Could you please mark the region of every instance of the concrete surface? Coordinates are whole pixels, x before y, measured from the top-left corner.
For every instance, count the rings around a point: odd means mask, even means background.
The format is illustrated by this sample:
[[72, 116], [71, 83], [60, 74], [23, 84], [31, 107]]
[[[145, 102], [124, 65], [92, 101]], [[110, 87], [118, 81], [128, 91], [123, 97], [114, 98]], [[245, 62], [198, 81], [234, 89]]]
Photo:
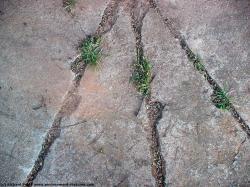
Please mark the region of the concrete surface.
[[73, 19], [62, 7], [62, 1], [16, 1], [0, 1], [1, 8], [0, 33], [1, 42], [0, 47], [0, 75], [1, 97], [0, 101], [1, 105], [0, 119], [1, 127], [1, 169], [0, 174], [1, 182], [21, 182], [26, 176], [33, 164], [40, 149], [45, 133], [51, 125], [54, 116], [60, 105], [73, 77], [73, 75], [69, 69], [69, 64], [70, 58], [74, 57], [77, 51], [75, 49], [79, 41], [85, 37], [85, 33], [94, 32], [98, 25], [107, 1], [99, 2], [99, 6], [95, 8], [95, 15], [92, 8], [96, 6], [96, 2], [88, 3], [88, 8], [82, 15], [92, 14], [91, 20], [87, 21]]
[[194, 52], [200, 55], [203, 60], [205, 66], [213, 78], [222, 86], [229, 90], [237, 110], [241, 112], [242, 116], [250, 122], [250, 109], [250, 94], [249, 89], [250, 69], [249, 56], [250, 40], [249, 42], [250, 32], [250, 2], [246, 0], [239, 1], [235, 0], [231, 1], [222, 1], [214, 0], [205, 2], [197, 0], [193, 1], [186, 1], [171, 0], [167, 1], [158, 1], [159, 6], [164, 16], [172, 19], [176, 27], [186, 38], [188, 43]]
[[[108, 5], [109, 0], [78, 0], [70, 14], [62, 6], [62, 0], [1, 0], [0, 5], [0, 165], [0, 183], [22, 183], [31, 170], [41, 148], [45, 136], [51, 126], [55, 115], [61, 107], [74, 75], [70, 69], [70, 61], [78, 54], [77, 47], [86, 36], [95, 32], [101, 20], [104, 10]], [[134, 33], [132, 32], [130, 10], [134, 0], [120, 1], [116, 22], [111, 30], [102, 36], [102, 57], [97, 68], [87, 67], [77, 91], [80, 100], [75, 109], [62, 120], [60, 137], [56, 139], [44, 161], [44, 166], [33, 183], [93, 183], [97, 186], [156, 186], [151, 173], [151, 161], [146, 129], [147, 121], [146, 109], [134, 87], [129, 81], [133, 63], [136, 58]], [[151, 84], [152, 98], [166, 105], [158, 126], [161, 149], [166, 169], [166, 183], [172, 186], [250, 186], [250, 146], [249, 139], [229, 112], [217, 109], [210, 100], [212, 90], [202, 76], [194, 68], [179, 45], [154, 9], [150, 9], [146, 0], [141, 0], [136, 8], [140, 15], [146, 13], [142, 28], [142, 38], [144, 53], [152, 64], [155, 77]], [[208, 71], [219, 84], [230, 87], [234, 105], [249, 125], [250, 119], [250, 65], [249, 61], [250, 49], [250, 5], [248, 0], [236, 1], [217, 0], [205, 1], [157, 0], [157, 4], [165, 18], [171, 18], [177, 30], [181, 31], [193, 51], [200, 55]], [[139, 116], [135, 115], [139, 109]]]
[[250, 178], [248, 174], [250, 172], [249, 161], [249, 141], [245, 142], [241, 148], [241, 150], [235, 162], [235, 152], [240, 144], [245, 139], [245, 135], [230, 114], [219, 110], [211, 104], [209, 97], [211, 91], [207, 82], [203, 80], [202, 75], [198, 73], [188, 61], [184, 52], [179, 45], [178, 41], [175, 40], [166, 29], [156, 13], [151, 10], [147, 14], [144, 20], [143, 30], [142, 35], [144, 43], [144, 51], [152, 61], [156, 75], [152, 83], [152, 96], [159, 101], [166, 104], [162, 117], [158, 125], [158, 129], [161, 142], [161, 148], [166, 164], [166, 180], [170, 186], [233, 186], [237, 184], [242, 185], [247, 185]]
[[82, 100], [77, 110], [71, 115], [71, 119], [63, 124], [68, 125], [86, 119], [86, 123], [65, 129], [55, 145], [53, 146], [52, 151], [47, 159], [43, 170], [38, 176], [34, 183], [51, 183], [82, 182], [93, 183], [97, 186], [115, 186], [119, 185], [128, 186], [136, 184], [145, 185], [153, 185], [153, 180], [151, 174], [149, 147], [147, 146], [146, 135], [140, 122], [134, 115], [134, 111], [137, 109], [140, 98], [133, 87], [129, 82], [130, 71], [134, 56], [135, 44], [133, 34], [129, 26], [130, 24], [129, 13], [124, 11], [124, 7], [121, 7], [116, 24], [111, 31], [104, 35], [102, 40], [103, 57], [97, 67], [89, 67], [85, 73], [79, 89]]

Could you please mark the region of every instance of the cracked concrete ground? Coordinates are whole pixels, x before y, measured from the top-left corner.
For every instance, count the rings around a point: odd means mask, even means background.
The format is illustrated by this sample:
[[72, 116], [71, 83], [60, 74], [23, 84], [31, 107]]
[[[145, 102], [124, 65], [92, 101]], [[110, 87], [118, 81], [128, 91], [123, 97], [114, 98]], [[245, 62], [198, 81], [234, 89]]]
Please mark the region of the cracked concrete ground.
[[[219, 110], [213, 106], [209, 100], [210, 91], [209, 86], [202, 78], [200, 74], [194, 70], [192, 65], [185, 56], [184, 52], [176, 41], [165, 28], [158, 16], [153, 10], [149, 11], [144, 20], [143, 31], [144, 44], [145, 52], [152, 61], [156, 72], [156, 76], [152, 83], [152, 93], [153, 97], [166, 104], [162, 117], [158, 125], [158, 129], [161, 142], [162, 153], [166, 162], [166, 170], [167, 182], [172, 186], [231, 186], [237, 184], [243, 185], [248, 183], [249, 179], [249, 141], [242, 148], [240, 154], [234, 163], [235, 151], [238, 145], [245, 139], [245, 134], [238, 128], [237, 123], [230, 114]], [[152, 38], [152, 28], [154, 28], [154, 35]]]
[[[111, 7], [115, 0], [77, 0], [70, 14], [62, 7], [62, 0], [1, 0], [0, 5], [0, 147], [0, 184], [24, 182], [31, 171], [42, 147], [45, 137], [58, 113], [64, 113], [60, 127], [61, 131], [60, 136], [56, 138], [44, 160], [44, 164], [32, 181], [35, 184], [92, 183], [96, 186], [157, 186], [151, 166], [150, 142], [147, 138], [149, 121], [145, 102], [129, 80], [136, 57], [136, 42], [131, 23], [131, 9], [138, 17], [145, 18], [136, 23], [142, 25], [141, 34], [144, 54], [153, 66], [154, 79], [151, 83], [151, 99], [164, 105], [161, 118], [157, 125], [161, 153], [165, 171], [164, 174], [166, 186], [250, 186], [250, 143], [246, 133], [228, 111], [218, 110], [209, 99], [213, 91], [202, 75], [195, 69], [177, 40], [173, 37], [163, 19], [171, 20], [175, 29], [181, 33], [189, 46], [202, 60], [208, 72], [219, 85], [229, 87], [235, 108], [249, 125], [250, 121], [250, 3], [246, 0], [238, 1], [214, 0], [205, 2], [200, 0], [191, 1], [169, 0], [160, 0], [154, 1], [161, 12], [162, 18], [147, 0], [127, 0], [119, 1], [118, 8], [112, 15], [108, 10], [105, 14], [111, 18], [103, 22], [111, 28], [102, 34], [102, 57], [97, 67], [87, 67], [77, 88], [72, 90], [72, 81], [75, 75], [70, 69], [70, 63], [79, 53], [77, 47], [81, 41], [98, 30], [105, 8]], [[72, 97], [65, 96], [72, 92]]]

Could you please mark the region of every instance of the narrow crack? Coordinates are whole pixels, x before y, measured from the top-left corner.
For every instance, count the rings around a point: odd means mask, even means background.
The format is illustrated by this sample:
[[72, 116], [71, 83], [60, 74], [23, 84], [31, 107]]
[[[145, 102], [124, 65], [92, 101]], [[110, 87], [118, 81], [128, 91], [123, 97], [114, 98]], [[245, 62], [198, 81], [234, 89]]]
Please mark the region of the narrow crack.
[[101, 22], [100, 22], [99, 26], [96, 31], [95, 35], [97, 36], [101, 36], [110, 31], [113, 27], [116, 22], [118, 16], [119, 4], [122, 1], [120, 0], [110, 0], [110, 1], [107, 6], [105, 10], [104, 11]]
[[[151, 97], [150, 90], [150, 84], [152, 81], [154, 76], [152, 76], [149, 82], [149, 91], [146, 92], [146, 94], [142, 94], [141, 98], [142, 97], [139, 108], [136, 115], [138, 114], [141, 108], [142, 102], [143, 104], [145, 100], [145, 104], [147, 113], [148, 121], [148, 125], [146, 130], [147, 134], [147, 138], [149, 143], [151, 158], [151, 171], [152, 175], [155, 179], [155, 183], [157, 187], [161, 187], [166, 186], [165, 179], [165, 163], [161, 153], [160, 142], [157, 127], [158, 122], [161, 117], [163, 108], [164, 108], [162, 104], [158, 101], [153, 101]], [[133, 1], [132, 5], [130, 8], [131, 12], [130, 17], [131, 15], [131, 25], [135, 36], [136, 44], [136, 51], [137, 63], [142, 63], [145, 58], [144, 57], [143, 45], [141, 33], [142, 30], [143, 20], [148, 10], [146, 10], [140, 17], [136, 11], [138, 1]]]
[[[42, 147], [33, 166], [31, 170], [22, 184], [23, 187], [28, 187], [32, 186], [34, 181], [38, 174], [42, 169], [44, 165], [45, 159], [49, 152], [51, 147], [55, 141], [60, 135], [61, 129], [66, 127], [61, 127], [61, 122], [64, 117], [69, 116], [76, 110], [80, 102], [79, 97], [77, 93], [80, 82], [84, 74], [87, 64], [83, 62], [80, 54], [76, 56], [76, 57], [71, 64], [71, 69], [75, 76], [67, 93], [64, 99], [60, 109], [55, 116], [51, 127], [48, 131], [46, 135], [42, 144]], [[119, 0], [110, 0], [103, 14], [102, 19], [99, 26], [93, 36], [97, 36], [101, 37], [104, 34], [111, 30], [116, 21], [118, 9]], [[73, 126], [78, 124], [74, 124]]]
[[[140, 111], [141, 111], [142, 106], [144, 102], [145, 96], [143, 95], [139, 97], [141, 98], [139, 100], [137, 109], [134, 111], [134, 115], [137, 117], [138, 116]], [[155, 76], [156, 75], [152, 75], [150, 83], [152, 83], [153, 79], [154, 81]]]
[[86, 123], [87, 121], [88, 120], [83, 120], [78, 122], [77, 122], [73, 124], [65, 126], [61, 126], [61, 129], [72, 127], [78, 126]]
[[233, 157], [231, 164], [233, 164], [237, 159], [238, 154], [239, 156], [240, 150], [245, 142], [246, 140], [246, 138], [244, 138], [239, 144], [236, 148], [235, 152], [233, 154], [232, 159]]
[[[199, 56], [194, 53], [189, 46], [186, 41], [184, 37], [180, 32], [175, 26], [173, 22], [169, 19], [163, 16], [155, 0], [148, 0], [148, 1], [151, 6], [151, 8], [155, 9], [158, 14], [165, 24], [174, 38], [178, 39], [179, 42], [181, 47], [185, 52], [189, 61], [191, 61], [196, 69], [198, 71], [202, 74], [213, 90], [213, 94], [211, 97], [215, 95], [216, 93], [223, 92], [223, 90], [221, 86], [212, 78], [204, 66], [200, 61], [200, 60]], [[241, 116], [234, 106], [229, 100], [226, 107], [226, 108], [240, 125], [243, 131], [247, 134], [248, 138], [250, 138], [250, 128], [247, 124], [246, 122]], [[215, 106], [217, 106], [216, 99], [212, 99], [212, 101]]]
[[[143, 61], [144, 53], [143, 49], [143, 45], [141, 33], [142, 28], [143, 20], [146, 15], [148, 11], [148, 10], [144, 12], [144, 13], [140, 18], [137, 11], [136, 13], [136, 7], [138, 2], [134, 0], [131, 0], [130, 15], [131, 19], [131, 23], [132, 29], [134, 33], [136, 45], [136, 57], [137, 59], [135, 63]], [[139, 103], [138, 104], [138, 108], [134, 111], [135, 116], [139, 116], [138, 115], [141, 109], [145, 96], [143, 93], [142, 95], [140, 95]]]

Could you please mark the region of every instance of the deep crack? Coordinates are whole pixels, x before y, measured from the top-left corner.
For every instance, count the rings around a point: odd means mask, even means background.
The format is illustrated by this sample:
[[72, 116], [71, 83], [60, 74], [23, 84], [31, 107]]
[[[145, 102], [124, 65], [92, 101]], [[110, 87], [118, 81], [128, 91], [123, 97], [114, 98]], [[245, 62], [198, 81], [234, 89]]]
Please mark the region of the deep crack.
[[166, 176], [165, 169], [165, 162], [163, 157], [161, 153], [161, 149], [159, 135], [157, 128], [158, 121], [159, 121], [162, 116], [162, 112], [164, 107], [159, 101], [152, 101], [151, 98], [150, 99], [146, 99], [146, 102], [147, 114], [149, 122], [148, 128], [149, 134], [148, 139], [150, 143], [150, 147], [152, 168], [152, 174], [156, 181], [156, 186], [158, 187], [162, 187], [166, 185], [165, 180], [165, 174]]

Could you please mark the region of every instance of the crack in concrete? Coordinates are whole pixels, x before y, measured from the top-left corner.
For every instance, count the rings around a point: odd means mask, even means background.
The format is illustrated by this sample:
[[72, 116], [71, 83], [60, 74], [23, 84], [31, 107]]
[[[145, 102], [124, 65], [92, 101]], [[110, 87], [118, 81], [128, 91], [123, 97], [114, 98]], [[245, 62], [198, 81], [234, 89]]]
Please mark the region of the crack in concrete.
[[233, 157], [231, 164], [232, 164], [237, 160], [237, 156], [239, 155], [241, 147], [242, 147], [246, 140], [246, 138], [245, 138], [237, 145], [236, 149], [233, 154], [232, 159]]
[[99, 26], [96, 31], [95, 35], [97, 36], [101, 36], [110, 31], [113, 27], [116, 21], [118, 16], [119, 4], [122, 1], [120, 0], [110, 0], [110, 1], [107, 6], [105, 10], [104, 11], [101, 22], [100, 22]]
[[[79, 102], [77, 95], [77, 89], [80, 83], [81, 77], [83, 76], [86, 66], [83, 62], [83, 67], [79, 72], [75, 74], [75, 78], [73, 80], [70, 88], [65, 97], [60, 109], [56, 115], [55, 114], [54, 120], [51, 127], [47, 133], [45, 137], [43, 142], [42, 147], [34, 164], [30, 172], [23, 183], [22, 186], [32, 186], [34, 180], [43, 167], [45, 159], [49, 152], [51, 147], [55, 141], [60, 135], [61, 131], [61, 122], [64, 117], [68, 116], [74, 111], [77, 109]], [[78, 60], [77, 57], [76, 60]]]
[[147, 128], [147, 129], [149, 133], [148, 139], [150, 143], [151, 160], [152, 164], [152, 176], [155, 178], [157, 187], [161, 187], [166, 186], [165, 179], [166, 179], [165, 162], [161, 152], [160, 140], [159, 135], [157, 128], [158, 121], [161, 119], [164, 106], [158, 101], [154, 101], [150, 98], [149, 97], [146, 101], [147, 115], [149, 120], [149, 124]]
[[[145, 96], [143, 95], [141, 96], [140, 97], [140, 101], [139, 99], [138, 107], [134, 112], [135, 117], [137, 117], [139, 113], [141, 110], [142, 106], [144, 102]], [[151, 84], [155, 77], [155, 75], [152, 75], [150, 83]]]
[[[138, 114], [144, 101], [145, 101], [146, 108], [148, 120], [149, 120], [148, 125], [146, 129], [147, 134], [147, 138], [149, 143], [151, 158], [151, 171], [152, 175], [155, 179], [155, 183], [157, 187], [161, 187], [166, 186], [165, 179], [165, 174], [166, 176], [165, 169], [165, 162], [163, 157], [162, 157], [160, 145], [159, 134], [157, 129], [157, 125], [159, 120], [161, 117], [164, 106], [158, 101], [154, 101], [152, 100], [150, 92], [147, 96], [142, 96], [141, 102], [139, 104], [138, 111], [136, 111], [136, 115]], [[148, 9], [145, 10], [141, 16], [136, 12], [138, 3], [138, 1], [132, 0], [131, 6], [130, 9], [131, 23], [132, 29], [134, 33], [136, 42], [136, 51], [137, 61], [142, 61], [144, 56], [143, 45], [141, 33], [142, 30], [143, 20], [146, 15], [148, 11]], [[153, 75], [150, 83], [151, 83], [154, 77]]]
[[[61, 127], [61, 122], [64, 117], [69, 116], [76, 110], [80, 102], [81, 97], [77, 95], [79, 85], [83, 75], [87, 66], [83, 61], [82, 63], [81, 55], [77, 55], [71, 64], [71, 69], [75, 76], [68, 91], [58, 112], [55, 116], [51, 127], [47, 133], [42, 144], [42, 147], [32, 168], [22, 185], [24, 187], [32, 186], [34, 180], [43, 167], [45, 159], [49, 152], [51, 147], [55, 141], [60, 135], [61, 129], [66, 127]], [[101, 22], [100, 22], [99, 26], [94, 34], [96, 36], [101, 36], [110, 30], [111, 30], [116, 21], [118, 6], [120, 1], [112, 0], [108, 4], [104, 11]]]
[[[143, 24], [143, 20], [148, 12], [149, 8], [149, 7], [143, 12], [141, 16], [140, 16], [138, 11], [136, 11], [137, 9], [138, 1], [134, 0], [131, 0], [130, 8], [131, 24], [133, 32], [134, 32], [136, 45], [136, 57], [138, 62], [142, 61], [144, 56], [143, 45], [141, 33]], [[139, 107], [135, 110], [134, 115], [137, 117], [141, 109], [143, 102], [144, 104], [145, 95], [141, 95], [140, 98], [138, 106]], [[155, 76], [154, 74], [151, 79], [150, 83], [152, 82]]]
[[[185, 39], [177, 28], [175, 28], [174, 22], [169, 19], [164, 17], [161, 12], [155, 0], [148, 0], [149, 4], [150, 4], [151, 8], [155, 9], [157, 13], [163, 21], [164, 23], [167, 27], [174, 38], [178, 39], [179, 42], [181, 47], [185, 52], [190, 62], [191, 61], [192, 63], [193, 59], [198, 59], [200, 58], [196, 55], [194, 53], [190, 48]], [[247, 124], [246, 122], [241, 116], [232, 103], [231, 102], [228, 110], [232, 113], [231, 114], [234, 118], [240, 125], [240, 126], [245, 133], [247, 134], [248, 138], [250, 138], [250, 128]], [[223, 90], [217, 82], [213, 79], [205, 68], [204, 66], [200, 71], [215, 93], [215, 91], [221, 91]], [[194, 64], [195, 66], [195, 62], [193, 62]]]
[[72, 127], [78, 126], [86, 123], [87, 121], [88, 120], [83, 120], [78, 122], [77, 122], [73, 124], [65, 126], [61, 126], [61, 129]]

